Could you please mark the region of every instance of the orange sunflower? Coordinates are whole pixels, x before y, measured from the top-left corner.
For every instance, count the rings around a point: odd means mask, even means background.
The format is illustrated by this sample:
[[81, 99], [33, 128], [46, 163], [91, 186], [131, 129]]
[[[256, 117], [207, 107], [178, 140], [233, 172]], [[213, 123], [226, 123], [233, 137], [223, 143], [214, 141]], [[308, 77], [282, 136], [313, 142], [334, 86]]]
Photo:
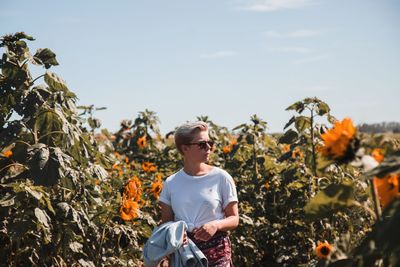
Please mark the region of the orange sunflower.
[[373, 183], [376, 189], [380, 204], [384, 210], [396, 197], [400, 196], [399, 185], [400, 175], [398, 174], [389, 174], [382, 178], [374, 177], [373, 179]]
[[270, 188], [270, 184], [268, 180], [264, 183], [264, 187], [268, 190]]
[[232, 139], [229, 144], [231, 147], [235, 146], [238, 142], [237, 143], [237, 139]]
[[3, 151], [3, 155], [8, 158], [10, 158], [13, 154], [14, 153], [10, 150], [8, 150], [4, 152]]
[[318, 244], [316, 248], [315, 249], [315, 254], [318, 258], [322, 259], [326, 259], [330, 256], [333, 251], [333, 246], [326, 241], [322, 242], [318, 242]]
[[285, 144], [282, 146], [282, 150], [285, 154], [286, 153], [290, 151], [290, 144]]
[[145, 146], [146, 148], [147, 143], [146, 136], [141, 136], [143, 137], [138, 138], [136, 143], [137, 143], [138, 146], [143, 149]]
[[125, 199], [122, 204], [120, 211], [120, 214], [121, 218], [125, 221], [130, 221], [138, 217], [138, 211], [139, 207], [138, 203], [130, 199]]
[[223, 149], [223, 153], [228, 154], [230, 151], [231, 153], [231, 147], [229, 146], [224, 146]]
[[296, 157], [300, 158], [303, 158], [303, 153], [299, 148], [295, 148], [292, 152], [291, 157], [294, 158], [298, 158]]
[[157, 180], [153, 182], [152, 185], [151, 191], [153, 195], [156, 199], [158, 199], [160, 194], [163, 187], [162, 181], [161, 180]]
[[126, 185], [124, 190], [124, 194], [126, 197], [135, 201], [139, 201], [141, 199], [142, 193], [142, 186], [141, 182], [137, 176], [135, 176], [131, 178]]
[[150, 173], [151, 172], [155, 172], [157, 170], [157, 166], [153, 163], [147, 162], [143, 162], [142, 165], [142, 169], [146, 172]]
[[379, 148], [375, 148], [372, 152], [371, 154], [372, 156], [377, 162], [381, 163], [384, 159], [384, 154], [382, 150], [382, 149]]
[[321, 135], [321, 137], [324, 142], [324, 147], [322, 147], [321, 151], [324, 156], [332, 158], [336, 160], [340, 160], [346, 157], [351, 142], [355, 137], [357, 130], [354, 126], [350, 118], [345, 118], [342, 122], [338, 121], [335, 123], [333, 128]]

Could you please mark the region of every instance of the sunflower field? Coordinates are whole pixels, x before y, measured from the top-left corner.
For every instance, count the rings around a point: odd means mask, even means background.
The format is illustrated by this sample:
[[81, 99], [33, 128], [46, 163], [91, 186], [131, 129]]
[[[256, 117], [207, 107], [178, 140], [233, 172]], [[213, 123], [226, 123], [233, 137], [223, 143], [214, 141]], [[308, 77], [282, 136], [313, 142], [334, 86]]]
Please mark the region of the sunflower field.
[[[77, 97], [60, 77], [49, 69], [58, 64], [55, 53], [49, 49], [39, 49], [32, 54], [27, 41], [35, 41], [30, 35], [21, 32], [0, 38], [2, 53], [0, 83], [0, 266], [143, 266], [142, 249], [153, 228], [161, 222], [158, 201], [164, 179], [182, 167], [181, 158], [173, 143], [173, 130], [163, 137], [158, 129], [159, 119], [154, 111], [144, 110], [131, 120], [123, 120], [119, 131], [113, 133], [101, 128], [99, 120], [93, 116], [100, 107], [76, 105]], [[240, 219], [239, 227], [230, 233], [233, 245], [235, 266], [400, 266], [400, 201], [399, 197], [400, 163], [400, 137], [393, 134], [367, 134], [359, 132], [350, 118], [335, 118], [327, 103], [313, 97], [296, 102], [285, 109], [294, 115], [284, 127], [283, 134], [267, 134], [267, 122], [255, 114], [248, 121], [231, 129], [213, 123], [208, 117], [202, 116], [192, 119], [205, 121], [210, 127], [210, 137], [217, 143], [210, 163], [228, 171], [234, 179], [238, 190]], [[41, 68], [44, 74], [32, 78], [31, 67]]]

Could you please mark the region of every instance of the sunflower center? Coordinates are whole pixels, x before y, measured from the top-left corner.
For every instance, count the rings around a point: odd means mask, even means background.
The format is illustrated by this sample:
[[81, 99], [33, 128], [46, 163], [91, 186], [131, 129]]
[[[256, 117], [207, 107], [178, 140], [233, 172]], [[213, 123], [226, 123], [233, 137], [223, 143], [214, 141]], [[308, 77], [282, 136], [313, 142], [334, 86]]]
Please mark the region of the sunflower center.
[[322, 247], [320, 251], [322, 255], [325, 255], [326, 256], [330, 254], [330, 249], [327, 247]]

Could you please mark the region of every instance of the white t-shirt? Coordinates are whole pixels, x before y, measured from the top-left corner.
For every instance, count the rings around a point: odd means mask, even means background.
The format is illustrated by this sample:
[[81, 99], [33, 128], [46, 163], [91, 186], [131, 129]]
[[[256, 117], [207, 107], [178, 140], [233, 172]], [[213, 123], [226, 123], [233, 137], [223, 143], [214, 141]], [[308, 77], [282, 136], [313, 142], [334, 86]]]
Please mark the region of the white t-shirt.
[[208, 222], [225, 218], [224, 210], [229, 203], [238, 201], [236, 189], [233, 179], [227, 172], [217, 167], [214, 167], [210, 172], [202, 176], [191, 176], [185, 173], [182, 169], [176, 173], [170, 176], [164, 181], [162, 191], [160, 195], [159, 201], [171, 206], [174, 213], [174, 221], [182, 220], [186, 222], [188, 226], [188, 231], [191, 232], [193, 228], [197, 228]]

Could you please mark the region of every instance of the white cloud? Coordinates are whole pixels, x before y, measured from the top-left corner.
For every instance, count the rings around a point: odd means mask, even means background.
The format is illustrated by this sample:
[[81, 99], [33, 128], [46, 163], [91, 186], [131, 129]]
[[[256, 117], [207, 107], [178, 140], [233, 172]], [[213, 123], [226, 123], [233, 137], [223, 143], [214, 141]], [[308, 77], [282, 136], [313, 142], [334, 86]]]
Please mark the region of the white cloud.
[[310, 5], [315, 1], [313, 0], [256, 0], [256, 1], [249, 5], [243, 8], [244, 9], [254, 11], [264, 12], [268, 12], [275, 11], [283, 9], [296, 9], [305, 7]]
[[270, 51], [286, 53], [308, 53], [312, 51], [309, 48], [296, 46], [291, 46], [289, 47], [277, 47], [268, 49], [270, 50]]
[[322, 33], [321, 32], [321, 31], [306, 29], [301, 29], [303, 30], [298, 30], [286, 33], [283, 33], [275, 31], [267, 31], [263, 33], [268, 37], [275, 38], [296, 38], [309, 37], [316, 36]]
[[230, 57], [238, 55], [236, 51], [217, 51], [217, 52], [206, 54], [201, 55], [200, 57], [203, 58], [208, 58], [212, 59], [219, 58]]
[[320, 56], [316, 56], [302, 59], [293, 61], [290, 63], [296, 65], [303, 64], [313, 62], [321, 61], [326, 59], [330, 57], [327, 55], [318, 55]]
[[288, 34], [288, 37], [295, 37], [293, 38], [302, 37], [308, 37], [315, 36], [320, 34], [320, 31], [313, 30], [309, 30], [305, 29], [303, 30], [299, 30], [292, 32]]

